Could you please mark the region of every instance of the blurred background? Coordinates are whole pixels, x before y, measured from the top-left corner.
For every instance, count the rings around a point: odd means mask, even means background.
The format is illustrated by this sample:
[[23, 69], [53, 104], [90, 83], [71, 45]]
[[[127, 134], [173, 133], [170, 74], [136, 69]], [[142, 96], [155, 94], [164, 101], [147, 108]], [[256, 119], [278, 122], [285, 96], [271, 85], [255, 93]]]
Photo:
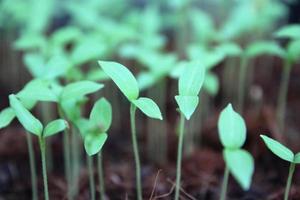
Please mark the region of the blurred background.
[[[300, 132], [300, 72], [299, 63], [295, 62], [289, 77], [289, 87], [284, 127], [278, 125], [276, 115], [277, 99], [284, 63], [284, 59], [276, 54], [253, 53], [256, 55], [245, 59], [245, 53], [255, 42], [266, 41], [281, 49], [285, 49], [289, 40], [274, 37], [274, 32], [286, 25], [300, 23], [300, 1], [294, 0], [108, 0], [0, 0], [0, 110], [9, 106], [8, 95], [20, 91], [29, 80], [40, 77], [47, 72], [43, 68], [50, 68], [57, 73], [57, 79], [61, 84], [82, 80], [90, 80], [104, 83], [106, 87], [92, 98], [104, 96], [111, 102], [113, 109], [113, 125], [109, 132], [110, 137], [104, 149], [104, 157], [107, 193], [108, 199], [125, 199], [126, 194], [130, 199], [134, 199], [134, 174], [131, 170], [133, 164], [129, 131], [129, 109], [127, 101], [98, 66], [97, 60], [112, 60], [124, 64], [136, 75], [143, 96], [148, 96], [154, 99], [161, 109], [165, 119], [161, 122], [146, 119], [142, 114], [138, 114], [137, 125], [140, 141], [145, 194], [150, 195], [158, 169], [162, 169], [157, 188], [157, 195], [167, 194], [172, 186], [170, 179], [174, 181], [177, 137], [176, 137], [178, 117], [174, 97], [177, 93], [177, 80], [185, 63], [192, 60], [199, 60], [206, 68], [206, 78], [201, 94], [200, 105], [193, 119], [188, 122], [185, 141], [185, 158], [183, 183], [188, 193], [198, 199], [215, 199], [222, 175], [223, 164], [220, 145], [217, 133], [217, 121], [219, 112], [230, 102], [238, 106], [240, 66], [245, 61], [247, 66], [245, 80], [243, 109], [239, 108], [246, 120], [248, 129], [248, 139], [245, 147], [255, 156], [258, 165], [253, 188], [250, 192], [242, 192], [233, 181], [232, 199], [277, 199], [276, 192], [286, 178], [285, 163], [278, 160], [266, 151], [259, 139], [259, 134], [263, 131], [290, 145], [293, 150], [299, 150]], [[21, 127], [15, 121], [12, 127], [0, 130], [0, 199], [30, 199], [30, 185], [28, 171], [26, 144]], [[50, 187], [53, 192], [54, 199], [63, 199], [66, 190], [63, 173], [60, 137], [58, 136], [52, 142], [53, 169], [50, 173]], [[78, 199], [88, 199], [88, 182], [84, 166], [80, 176], [80, 193]], [[39, 105], [33, 112], [45, 120], [55, 118], [56, 112], [50, 112], [53, 116], [46, 116]], [[279, 166], [264, 175], [264, 170], [271, 170], [271, 163], [276, 161]], [[300, 178], [298, 172], [294, 181], [299, 190]], [[54, 110], [54, 105], [49, 105], [48, 110]], [[295, 189], [295, 199], [300, 198]]]

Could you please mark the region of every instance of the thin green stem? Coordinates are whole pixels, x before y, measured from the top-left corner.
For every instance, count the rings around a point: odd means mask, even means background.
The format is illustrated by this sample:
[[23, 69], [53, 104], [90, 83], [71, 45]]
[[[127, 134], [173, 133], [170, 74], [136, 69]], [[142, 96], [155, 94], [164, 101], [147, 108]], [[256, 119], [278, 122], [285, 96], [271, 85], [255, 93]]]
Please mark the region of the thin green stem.
[[91, 194], [90, 198], [91, 200], [95, 200], [95, 183], [94, 178], [93, 163], [93, 157], [91, 156], [87, 156], [87, 160], [88, 168], [89, 176], [90, 192], [90, 196]]
[[31, 177], [32, 196], [32, 200], [38, 200], [37, 180], [36, 174], [36, 169], [35, 162], [36, 164], [35, 157], [32, 141], [32, 137], [30, 132], [29, 134], [27, 131], [26, 136], [28, 149], [29, 155]]
[[98, 154], [97, 159], [98, 172], [99, 186], [99, 190], [100, 188], [99, 192], [100, 200], [105, 200], [105, 184], [104, 180], [103, 165], [102, 157], [102, 153], [101, 150]]
[[223, 182], [222, 183], [222, 187], [221, 191], [220, 200], [225, 200], [226, 198], [227, 189], [228, 183], [229, 173], [229, 169], [227, 165], [224, 172]]
[[[69, 131], [66, 129], [63, 134], [63, 141], [64, 159], [65, 177], [67, 182], [68, 194], [68, 200], [73, 200], [74, 198], [73, 192], [72, 189], [72, 184], [71, 186], [72, 180], [71, 161], [70, 148], [70, 144]], [[58, 110], [60, 118], [66, 119], [65, 115], [61, 106], [58, 106]]]
[[244, 56], [243, 55], [241, 62], [241, 64], [239, 72], [239, 77], [238, 94], [238, 104], [237, 106], [239, 113], [242, 113], [243, 111], [245, 95], [246, 87], [246, 83], [247, 67], [248, 59]]
[[132, 141], [134, 156], [135, 160], [136, 172], [136, 180], [137, 198], [138, 200], [142, 200], [142, 192], [141, 175], [141, 171], [139, 154], [137, 138], [136, 132], [135, 119], [136, 106], [133, 104], [131, 104], [130, 109], [130, 117], [131, 125]]
[[289, 81], [290, 77], [291, 69], [291, 63], [287, 60], [286, 59], [284, 66], [281, 81], [279, 91], [279, 93], [277, 105], [277, 114], [276, 112], [278, 123], [279, 129], [281, 133], [284, 131], [284, 121], [286, 109], [287, 96], [288, 92]]
[[179, 139], [178, 144], [177, 161], [176, 179], [175, 196], [175, 200], [179, 200], [180, 185], [181, 179], [181, 169], [182, 155], [183, 147], [184, 133], [185, 119], [183, 114], [181, 112], [180, 117], [180, 126]]
[[288, 200], [288, 198], [289, 194], [292, 181], [293, 176], [295, 169], [295, 165], [296, 165], [295, 163], [291, 163], [290, 165], [288, 178], [287, 182], [284, 196], [284, 200]]
[[78, 190], [79, 176], [78, 176], [80, 169], [80, 148], [78, 136], [76, 129], [75, 129], [73, 125], [71, 129], [72, 131], [70, 134], [70, 150], [71, 148], [70, 157], [71, 158], [70, 160], [72, 172], [70, 176], [72, 181], [71, 190], [72, 197], [73, 197], [77, 196], [78, 192]]
[[46, 152], [45, 139], [43, 137], [39, 137], [39, 141], [41, 153], [42, 164], [43, 180], [44, 186], [44, 190], [45, 200], [49, 200], [48, 183], [47, 173], [46, 156]]

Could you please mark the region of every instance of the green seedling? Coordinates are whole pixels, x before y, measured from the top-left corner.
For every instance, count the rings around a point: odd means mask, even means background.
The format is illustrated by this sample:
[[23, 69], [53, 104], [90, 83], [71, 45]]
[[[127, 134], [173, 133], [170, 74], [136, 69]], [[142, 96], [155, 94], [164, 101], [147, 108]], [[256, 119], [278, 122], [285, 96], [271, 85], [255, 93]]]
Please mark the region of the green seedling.
[[99, 155], [97, 157], [98, 173], [100, 188], [100, 199], [103, 200], [105, 199], [105, 191], [103, 173], [102, 159], [102, 155], [101, 150], [103, 146], [107, 139], [107, 131], [111, 125], [112, 119], [112, 109], [110, 104], [105, 98], [101, 98], [96, 102], [91, 111], [89, 119], [81, 118], [76, 122], [77, 126], [80, 131], [84, 141], [85, 150], [88, 155], [88, 165], [90, 177], [91, 199], [95, 200], [95, 187], [93, 175], [93, 156], [97, 154]]
[[286, 104], [288, 92], [289, 82], [291, 72], [294, 65], [300, 58], [300, 37], [298, 34], [300, 29], [300, 25], [299, 24], [292, 25], [286, 26], [278, 30], [274, 35], [278, 38], [285, 38], [290, 39], [290, 40], [286, 48], [284, 56], [283, 55], [284, 63], [283, 70], [280, 85], [278, 98], [277, 103], [277, 111], [276, 113], [280, 132], [284, 132], [284, 121], [286, 109]]
[[[76, 105], [85, 100], [85, 95], [95, 92], [103, 88], [103, 84], [99, 84], [91, 81], [82, 81], [71, 83], [63, 87], [58, 84], [54, 81], [48, 81], [40, 79], [35, 79], [27, 84], [22, 91], [17, 94], [18, 98], [25, 99], [28, 101], [40, 101], [53, 102], [57, 103], [58, 107], [58, 111], [61, 118], [69, 121], [74, 125], [76, 121], [80, 116], [80, 108]], [[66, 174], [66, 178], [68, 185], [68, 198], [71, 200], [76, 192], [77, 182], [76, 180], [77, 172], [74, 171], [76, 164], [72, 164], [71, 155], [71, 151], [74, 155], [76, 153], [76, 149], [71, 149], [71, 142], [75, 136], [73, 134], [69, 134], [67, 130], [66, 130], [63, 136], [64, 144], [65, 170]]]
[[218, 125], [219, 137], [224, 148], [223, 153], [223, 157], [225, 161], [226, 165], [220, 198], [220, 200], [226, 200], [227, 187], [228, 183], [229, 173], [230, 172], [244, 190], [249, 190], [254, 170], [254, 162], [253, 158], [250, 153], [245, 150], [241, 149], [246, 139], [246, 126], [244, 120], [238, 113], [234, 111], [230, 103], [221, 113], [219, 118]]
[[68, 127], [68, 125], [66, 121], [61, 119], [55, 120], [51, 122], [44, 128], [40, 121], [31, 114], [18, 99], [15, 95], [9, 95], [10, 105], [15, 113], [16, 116], [19, 121], [28, 132], [35, 135], [39, 138], [40, 149], [41, 153], [43, 174], [44, 190], [44, 199], [49, 200], [48, 183], [47, 175], [46, 160], [46, 156], [45, 151], [46, 153], [45, 139], [50, 136], [52, 136], [62, 131]]
[[[35, 157], [31, 134], [26, 134], [26, 138], [28, 149], [31, 178], [32, 198], [33, 200], [37, 200], [38, 198], [37, 180], [36, 175], [37, 174], [35, 165], [36, 167]], [[30, 110], [31, 109], [36, 105], [36, 100], [26, 98], [26, 95], [24, 95], [24, 90], [34, 86], [35, 85], [41, 85], [41, 83], [37, 80], [32, 80], [25, 86], [23, 90], [18, 93], [21, 97], [20, 100], [25, 107]], [[7, 126], [15, 119], [16, 115], [13, 109], [14, 108], [8, 107], [1, 111], [0, 116], [0, 129], [1, 129]]]
[[266, 145], [270, 151], [280, 158], [284, 160], [289, 162], [290, 164], [289, 172], [284, 196], [284, 200], [288, 200], [290, 189], [291, 188], [292, 180], [295, 169], [296, 164], [300, 164], [300, 152], [296, 154], [295, 154], [289, 149], [285, 146], [275, 140], [264, 135], [260, 135]]
[[137, 198], [138, 200], [142, 200], [142, 194], [141, 173], [140, 162], [138, 146], [137, 140], [135, 120], [135, 116], [136, 108], [138, 108], [145, 114], [149, 117], [162, 120], [162, 116], [159, 108], [154, 101], [149, 98], [143, 97], [139, 97], [139, 91], [138, 84], [135, 78], [131, 72], [124, 66], [120, 64], [115, 62], [103, 61], [98, 62], [102, 69], [114, 82], [129, 101], [130, 103], [130, 114], [131, 128], [133, 148], [136, 168], [136, 176]]
[[258, 56], [265, 55], [281, 57], [283, 57], [285, 53], [283, 49], [276, 43], [272, 41], [259, 41], [252, 43], [246, 48], [241, 56], [241, 63], [239, 73], [238, 102], [237, 107], [239, 112], [242, 113], [243, 111], [245, 95], [247, 90], [246, 85], [247, 80], [247, 76], [249, 60], [254, 58]]
[[196, 108], [199, 102], [199, 98], [198, 95], [200, 91], [204, 81], [205, 73], [205, 68], [197, 62], [191, 62], [186, 68], [180, 77], [178, 85], [179, 91], [179, 95], [175, 96], [176, 101], [178, 105], [180, 112], [180, 128], [178, 146], [177, 160], [176, 181], [175, 196], [175, 200], [179, 199], [180, 184], [181, 176], [181, 171], [182, 153], [183, 147], [184, 133], [185, 119], [189, 121]]

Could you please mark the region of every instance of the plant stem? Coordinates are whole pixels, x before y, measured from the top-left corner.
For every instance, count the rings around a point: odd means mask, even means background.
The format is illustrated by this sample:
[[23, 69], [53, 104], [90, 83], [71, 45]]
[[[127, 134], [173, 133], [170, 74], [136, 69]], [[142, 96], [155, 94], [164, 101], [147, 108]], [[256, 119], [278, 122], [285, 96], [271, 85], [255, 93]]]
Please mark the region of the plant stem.
[[221, 192], [220, 199], [221, 200], [225, 200], [226, 198], [227, 188], [228, 184], [229, 170], [228, 166], [226, 164], [225, 172], [224, 170], [224, 175], [223, 179]]
[[49, 200], [48, 183], [47, 174], [46, 157], [45, 139], [43, 137], [39, 137], [39, 141], [41, 153], [42, 164], [43, 180], [44, 186], [44, 190], [45, 200]]
[[290, 77], [291, 69], [291, 64], [287, 59], [285, 62], [280, 85], [278, 100], [277, 105], [277, 117], [279, 129], [281, 133], [284, 131], [284, 121], [286, 109], [286, 105], [288, 90], [289, 81]]
[[241, 113], [242, 115], [244, 104], [245, 93], [246, 87], [245, 89], [246, 83], [246, 79], [247, 67], [248, 59], [244, 56], [243, 55], [241, 62], [241, 64], [239, 72], [239, 78], [238, 95], [238, 103], [237, 108], [240, 114]]
[[295, 169], [295, 163], [291, 163], [290, 165], [288, 178], [286, 187], [284, 196], [284, 200], [288, 200], [288, 198], [289, 194], [292, 181], [292, 179]]
[[136, 107], [135, 105], [131, 103], [130, 110], [131, 131], [132, 135], [132, 140], [134, 156], [135, 160], [136, 172], [136, 180], [137, 198], [138, 200], [142, 200], [142, 192], [141, 175], [141, 171], [139, 153], [137, 139], [135, 121], [135, 117]]
[[[66, 129], [63, 134], [63, 141], [64, 157], [65, 179], [66, 177], [68, 192], [68, 200], [73, 200], [74, 198], [72, 197], [74, 197], [71, 185], [72, 180], [71, 179], [72, 172], [71, 169], [71, 163], [70, 148], [70, 144], [69, 131]], [[65, 115], [61, 106], [58, 106], [58, 108], [59, 116], [64, 119], [66, 119]]]
[[35, 162], [36, 164], [35, 157], [32, 141], [32, 137], [30, 132], [29, 134], [27, 131], [26, 135], [27, 143], [28, 148], [30, 165], [31, 177], [32, 196], [32, 200], [38, 200], [37, 180], [36, 174], [36, 169]]
[[181, 112], [180, 117], [180, 126], [179, 139], [178, 144], [177, 161], [176, 179], [175, 197], [175, 200], [179, 200], [180, 185], [181, 175], [181, 169], [182, 155], [183, 147], [184, 133], [185, 119], [183, 114]]
[[103, 165], [102, 158], [102, 154], [101, 150], [98, 154], [97, 160], [98, 170], [99, 187], [100, 188], [99, 192], [100, 200], [105, 200], [105, 184], [104, 180]]
[[94, 178], [93, 163], [93, 157], [91, 156], [87, 156], [87, 160], [88, 168], [89, 176], [90, 192], [90, 196], [91, 194], [90, 198], [91, 200], [95, 200], [95, 185]]

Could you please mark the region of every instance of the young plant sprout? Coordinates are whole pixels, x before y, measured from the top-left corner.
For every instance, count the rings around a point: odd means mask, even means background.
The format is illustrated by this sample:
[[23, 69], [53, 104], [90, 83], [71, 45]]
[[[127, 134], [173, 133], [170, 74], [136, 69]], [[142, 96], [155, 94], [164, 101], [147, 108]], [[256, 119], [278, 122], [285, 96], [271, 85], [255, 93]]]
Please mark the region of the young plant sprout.
[[88, 156], [88, 166], [89, 170], [90, 180], [91, 200], [95, 200], [95, 187], [93, 175], [93, 156], [98, 154], [97, 161], [98, 169], [98, 173], [100, 188], [100, 199], [103, 200], [105, 199], [105, 193], [103, 171], [101, 150], [104, 144], [107, 139], [107, 132], [111, 124], [112, 120], [112, 109], [110, 104], [105, 98], [101, 98], [96, 102], [91, 111], [89, 119], [81, 118], [76, 122], [77, 126], [80, 130], [82, 137], [83, 137], [85, 150]]
[[246, 86], [247, 80], [247, 76], [249, 60], [256, 57], [260, 55], [268, 55], [282, 57], [284, 56], [284, 50], [276, 43], [272, 41], [258, 41], [249, 45], [241, 56], [241, 64], [239, 73], [238, 96], [238, 101], [237, 108], [240, 113], [243, 113], [244, 103], [246, 95], [245, 95], [247, 90]]
[[61, 119], [55, 120], [51, 122], [44, 128], [40, 121], [31, 114], [22, 104], [15, 95], [13, 95], [13, 94], [9, 96], [10, 105], [14, 111], [16, 116], [19, 121], [28, 132], [37, 136], [38, 136], [39, 140], [41, 154], [42, 162], [44, 189], [44, 199], [49, 200], [48, 183], [47, 175], [46, 160], [46, 152], [45, 139], [50, 136], [54, 135], [62, 131], [68, 127], [68, 125], [66, 121]]
[[176, 181], [175, 196], [175, 200], [179, 199], [180, 184], [181, 176], [181, 171], [182, 153], [183, 147], [184, 133], [185, 119], [189, 120], [196, 109], [199, 102], [199, 98], [198, 95], [200, 91], [204, 81], [205, 73], [205, 68], [201, 66], [198, 62], [190, 62], [186, 67], [179, 79], [178, 87], [179, 89], [179, 95], [175, 96], [176, 101], [179, 107], [180, 115], [180, 128], [178, 146], [177, 160]]
[[143, 97], [139, 97], [139, 89], [138, 84], [135, 78], [131, 72], [124, 66], [120, 64], [115, 62], [105, 61], [99, 61], [98, 63], [102, 69], [114, 82], [130, 102], [130, 114], [131, 128], [133, 149], [135, 161], [136, 169], [136, 176], [137, 198], [138, 200], [142, 200], [142, 194], [141, 173], [140, 162], [138, 146], [136, 131], [135, 118], [136, 108], [138, 108], [145, 114], [149, 117], [162, 120], [162, 116], [159, 108], [153, 100], [149, 98]]
[[[35, 165], [36, 165], [34, 150], [32, 142], [31, 134], [26, 134], [26, 138], [29, 156], [29, 160], [31, 179], [32, 198], [34, 200], [38, 200], [37, 177], [36, 173], [37, 174]], [[6, 108], [0, 112], [0, 128], [1, 129], [9, 125], [13, 120], [16, 116], [14, 111], [13, 109], [9, 107], [10, 108]]]
[[[89, 81], [80, 81], [74, 82], [69, 84], [62, 88], [62, 87], [56, 85], [55, 90], [58, 97], [58, 109], [60, 117], [64, 119], [67, 119], [72, 122], [72, 125], [77, 123], [76, 122], [80, 116], [80, 106], [77, 105], [81, 102], [85, 101], [86, 95], [93, 93], [103, 88], [104, 86], [103, 84], [99, 84], [95, 82]], [[79, 165], [73, 158], [79, 156], [77, 152], [78, 152], [76, 145], [78, 143], [77, 136], [73, 133], [69, 134], [68, 131], [65, 131], [63, 139], [64, 139], [64, 147], [65, 165], [66, 179], [68, 183], [68, 198], [72, 199], [76, 196], [78, 188], [78, 181], [77, 177], [78, 175]], [[75, 145], [71, 145], [72, 140]]]
[[250, 153], [245, 150], [241, 149], [246, 139], [246, 126], [244, 120], [238, 113], [234, 111], [230, 103], [221, 113], [219, 118], [218, 125], [218, 130], [220, 139], [223, 146], [224, 146], [223, 155], [226, 165], [220, 198], [220, 200], [226, 200], [227, 187], [228, 183], [229, 173], [230, 172], [244, 190], [248, 190], [250, 187], [252, 177], [254, 170], [254, 162], [253, 158]]
[[280, 85], [278, 98], [277, 103], [277, 112], [276, 112], [278, 124], [281, 133], [282, 132], [284, 131], [284, 121], [286, 110], [286, 104], [288, 92], [289, 82], [290, 76], [293, 66], [300, 58], [300, 25], [296, 24], [298, 25], [292, 25], [286, 26], [278, 30], [274, 35], [278, 38], [286, 38], [290, 39], [290, 41], [287, 46], [285, 52], [283, 59], [284, 57], [284, 63], [282, 75]]
[[295, 169], [296, 164], [300, 164], [300, 152], [296, 154], [295, 154], [289, 149], [285, 146], [275, 140], [264, 135], [260, 135], [266, 145], [270, 151], [280, 158], [286, 161], [290, 162], [289, 172], [284, 196], [284, 200], [288, 200], [290, 190], [293, 176]]
[[[70, 121], [73, 125], [80, 116], [80, 107], [77, 106], [78, 102], [83, 101], [86, 95], [93, 93], [103, 88], [103, 84], [99, 84], [91, 81], [80, 81], [69, 84], [63, 87], [53, 81], [49, 81], [40, 79], [35, 79], [26, 85], [22, 91], [17, 94], [18, 98], [26, 100], [30, 102], [39, 101], [54, 102], [58, 104], [58, 111], [61, 118]], [[73, 158], [80, 155], [75, 155], [78, 149], [76, 145], [71, 145], [71, 142], [77, 137], [73, 134], [68, 133], [72, 131], [65, 130], [63, 137], [63, 141], [65, 168], [66, 178], [68, 185], [68, 199], [73, 199], [77, 192], [77, 186], [78, 182], [76, 177], [78, 173], [75, 169], [79, 169]]]

